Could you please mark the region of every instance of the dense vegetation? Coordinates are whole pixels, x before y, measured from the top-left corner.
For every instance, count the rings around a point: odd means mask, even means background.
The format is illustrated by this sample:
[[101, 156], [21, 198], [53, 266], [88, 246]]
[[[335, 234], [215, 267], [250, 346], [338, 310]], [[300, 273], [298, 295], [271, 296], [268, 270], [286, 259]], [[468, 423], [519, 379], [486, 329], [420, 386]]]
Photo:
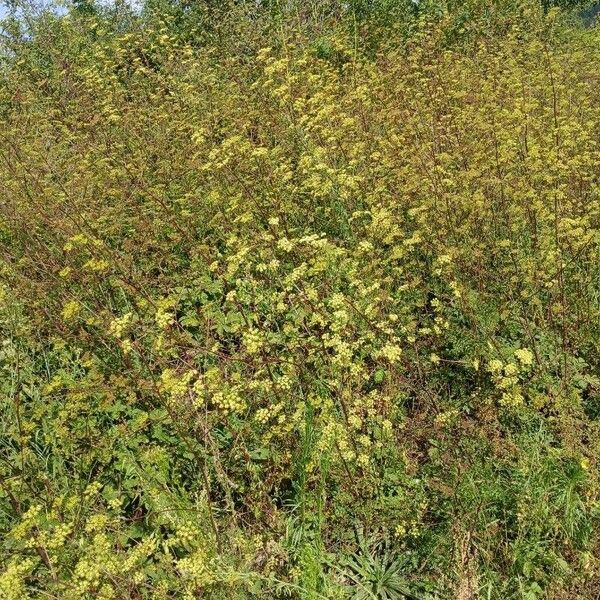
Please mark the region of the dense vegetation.
[[531, 0], [432, 3], [392, 2], [172, 3], [150, 0], [138, 11], [79, 2], [67, 12], [27, 11], [4, 20], [0, 72], [0, 599], [389, 599], [594, 599], [600, 597], [600, 468], [600, 30], [582, 28], [567, 13]]

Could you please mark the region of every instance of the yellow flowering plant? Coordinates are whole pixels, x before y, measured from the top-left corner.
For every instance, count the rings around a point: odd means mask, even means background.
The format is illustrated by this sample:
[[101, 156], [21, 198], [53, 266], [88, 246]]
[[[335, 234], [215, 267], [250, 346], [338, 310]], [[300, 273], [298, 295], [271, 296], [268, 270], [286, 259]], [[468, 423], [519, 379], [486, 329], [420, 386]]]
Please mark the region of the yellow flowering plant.
[[236, 2], [184, 4], [159, 0], [139, 12], [80, 3], [61, 12], [2, 21], [0, 103], [0, 598], [128, 599], [365, 598], [596, 598], [598, 574], [598, 466], [600, 402], [600, 184], [597, 173], [600, 138], [600, 29], [584, 29], [562, 11], [545, 11], [537, 0], [445, 2]]

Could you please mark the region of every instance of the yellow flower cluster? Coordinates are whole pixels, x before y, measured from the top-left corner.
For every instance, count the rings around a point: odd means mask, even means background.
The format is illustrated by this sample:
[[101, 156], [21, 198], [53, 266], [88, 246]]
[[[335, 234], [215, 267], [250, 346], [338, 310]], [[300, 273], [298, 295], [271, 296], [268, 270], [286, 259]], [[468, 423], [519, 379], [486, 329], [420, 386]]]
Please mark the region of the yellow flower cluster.
[[83, 268], [92, 271], [100, 273], [105, 271], [109, 269], [110, 263], [106, 260], [102, 259], [98, 259], [92, 258], [86, 262], [83, 266]]
[[160, 299], [157, 303], [157, 309], [155, 315], [155, 321], [160, 329], [165, 329], [175, 322], [175, 318], [174, 309], [177, 303], [175, 298], [168, 297]]
[[525, 401], [520, 383], [522, 376], [526, 374], [533, 363], [533, 354], [528, 348], [522, 348], [513, 352], [519, 362], [510, 362], [504, 363], [503, 361], [496, 359], [489, 361], [487, 369], [491, 374], [496, 388], [502, 392], [500, 400], [500, 404], [509, 407], [515, 407], [522, 406]]
[[0, 597], [6, 600], [28, 600], [34, 596], [30, 595], [26, 581], [26, 577], [30, 575], [35, 566], [35, 561], [30, 558], [9, 559], [7, 566], [0, 572]]
[[63, 319], [67, 320], [71, 320], [81, 313], [82, 308], [81, 304], [75, 300], [71, 300], [64, 304], [62, 311], [62, 315]]
[[133, 312], [129, 312], [120, 317], [116, 318], [111, 321], [109, 325], [109, 333], [117, 338], [121, 338], [123, 334], [129, 326], [133, 319]]
[[173, 402], [182, 399], [191, 391], [192, 383], [198, 376], [198, 372], [194, 370], [190, 370], [183, 373], [178, 373], [175, 369], [167, 368], [161, 374], [161, 390], [168, 395], [169, 399]]

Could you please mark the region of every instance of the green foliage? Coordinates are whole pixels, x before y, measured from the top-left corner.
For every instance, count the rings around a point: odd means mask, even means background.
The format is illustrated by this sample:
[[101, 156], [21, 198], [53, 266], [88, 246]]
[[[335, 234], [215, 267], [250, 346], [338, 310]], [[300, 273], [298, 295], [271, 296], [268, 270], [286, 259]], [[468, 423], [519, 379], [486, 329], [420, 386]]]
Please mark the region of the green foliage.
[[345, 564], [348, 577], [351, 581], [351, 600], [365, 600], [377, 598], [383, 600], [399, 600], [405, 598], [418, 598], [409, 592], [407, 584], [403, 574], [403, 565], [400, 557], [394, 557], [387, 543], [383, 542], [377, 542], [370, 548], [366, 545], [365, 541], [361, 539], [360, 552], [347, 559]]
[[557, 10], [544, 11], [538, 2], [389, 3], [367, 2], [168, 3], [157, 0], [136, 11], [81, 4], [63, 15], [43, 12], [25, 22], [11, 20], [2, 41], [0, 109], [0, 597], [10, 599], [337, 598], [594, 598], [598, 597], [600, 401], [600, 144], [600, 30], [576, 28]]

